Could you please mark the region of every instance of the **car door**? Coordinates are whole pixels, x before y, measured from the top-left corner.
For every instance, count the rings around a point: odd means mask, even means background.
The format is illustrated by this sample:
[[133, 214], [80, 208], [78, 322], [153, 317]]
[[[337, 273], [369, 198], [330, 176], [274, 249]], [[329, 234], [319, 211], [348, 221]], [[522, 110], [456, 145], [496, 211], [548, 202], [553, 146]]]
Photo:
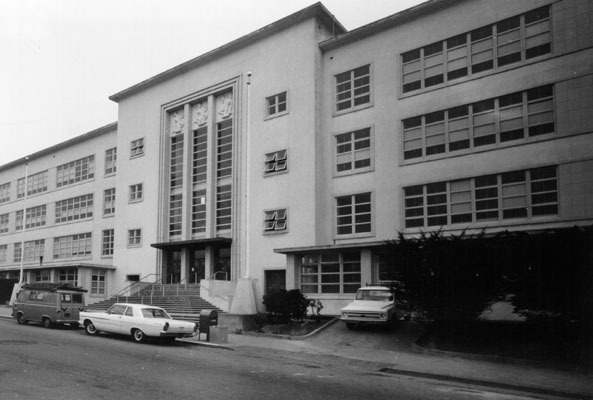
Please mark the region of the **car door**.
[[135, 311], [133, 307], [129, 306], [128, 306], [125, 311], [121, 318], [120, 323], [120, 333], [125, 334], [130, 334], [136, 318], [134, 315]]
[[107, 318], [103, 321], [104, 327], [98, 329], [108, 332], [115, 333], [122, 333], [121, 326], [121, 320], [124, 313], [126, 309], [125, 305], [118, 304], [114, 304], [107, 312]]

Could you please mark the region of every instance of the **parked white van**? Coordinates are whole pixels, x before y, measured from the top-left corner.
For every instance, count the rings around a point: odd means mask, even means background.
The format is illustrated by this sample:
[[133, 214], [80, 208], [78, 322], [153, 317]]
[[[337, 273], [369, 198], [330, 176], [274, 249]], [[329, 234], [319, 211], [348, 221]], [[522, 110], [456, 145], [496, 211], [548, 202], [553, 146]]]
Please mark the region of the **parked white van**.
[[88, 291], [82, 288], [62, 283], [31, 283], [23, 285], [13, 305], [13, 316], [19, 324], [26, 324], [29, 322], [34, 322], [41, 323], [45, 328], [50, 328], [56, 324], [67, 324], [76, 328], [79, 323], [79, 313], [85, 309], [84, 293]]

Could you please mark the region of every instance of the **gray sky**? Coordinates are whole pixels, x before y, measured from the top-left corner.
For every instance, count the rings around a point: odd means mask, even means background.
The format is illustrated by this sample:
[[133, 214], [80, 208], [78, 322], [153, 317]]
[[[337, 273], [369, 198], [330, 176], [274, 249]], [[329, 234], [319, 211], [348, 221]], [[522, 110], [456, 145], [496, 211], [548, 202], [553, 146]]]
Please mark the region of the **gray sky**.
[[[0, 0], [0, 50], [2, 54], [0, 65], [0, 165], [4, 164], [108, 124], [117, 120], [117, 104], [107, 98], [113, 94], [313, 4], [316, 0], [211, 0]], [[322, 2], [349, 31], [417, 4], [424, 0], [323, 0]]]

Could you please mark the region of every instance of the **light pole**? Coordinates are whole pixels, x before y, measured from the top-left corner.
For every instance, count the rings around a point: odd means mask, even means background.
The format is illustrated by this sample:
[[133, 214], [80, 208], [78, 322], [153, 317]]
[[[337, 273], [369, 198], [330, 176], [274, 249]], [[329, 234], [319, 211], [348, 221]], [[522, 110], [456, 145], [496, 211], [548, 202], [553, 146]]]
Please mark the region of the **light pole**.
[[[11, 307], [14, 303], [23, 283], [24, 273], [24, 242], [25, 238], [26, 216], [27, 195], [28, 175], [28, 167], [29, 157], [25, 157], [25, 167], [24, 190], [24, 197], [23, 210], [22, 221], [21, 244], [21, 248], [20, 271], [19, 282], [14, 285], [11, 297], [9, 303]], [[18, 186], [17, 189], [18, 192]]]

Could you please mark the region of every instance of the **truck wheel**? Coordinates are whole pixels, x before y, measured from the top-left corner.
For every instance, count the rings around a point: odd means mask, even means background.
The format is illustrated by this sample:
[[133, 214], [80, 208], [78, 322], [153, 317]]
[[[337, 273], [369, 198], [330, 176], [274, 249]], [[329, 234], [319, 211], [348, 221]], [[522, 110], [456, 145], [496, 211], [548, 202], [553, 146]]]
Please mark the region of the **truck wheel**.
[[352, 323], [346, 323], [346, 327], [350, 330], [355, 330], [357, 325], [358, 324]]
[[88, 335], [96, 335], [98, 332], [96, 328], [92, 322], [91, 321], [87, 321], [84, 325], [85, 331]]
[[47, 318], [43, 318], [42, 323], [43, 327], [47, 329], [48, 329], [52, 328], [53, 324], [50, 318], [45, 317]]
[[134, 329], [132, 332], [132, 337], [135, 342], [140, 343], [144, 342], [146, 337], [143, 331], [139, 329]]
[[28, 324], [28, 321], [25, 319], [23, 314], [21, 313], [20, 312], [17, 316], [17, 323], [21, 325], [24, 325]]

